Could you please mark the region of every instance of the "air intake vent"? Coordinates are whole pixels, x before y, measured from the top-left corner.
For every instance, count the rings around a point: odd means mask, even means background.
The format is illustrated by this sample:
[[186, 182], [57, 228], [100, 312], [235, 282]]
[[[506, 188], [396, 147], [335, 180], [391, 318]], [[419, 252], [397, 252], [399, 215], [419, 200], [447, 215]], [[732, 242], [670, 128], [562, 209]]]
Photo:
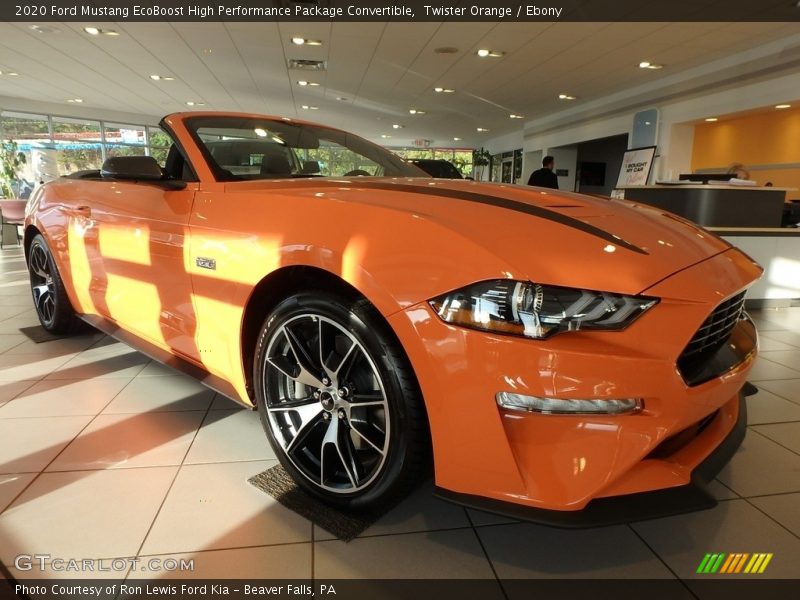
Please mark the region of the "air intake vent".
[[721, 303], [702, 324], [678, 359], [678, 367], [685, 379], [687, 374], [695, 371], [714, 356], [717, 350], [727, 342], [733, 330], [743, 313], [745, 297], [745, 291]]
[[326, 71], [326, 61], [299, 59], [288, 59], [288, 68], [290, 69], [310, 71]]

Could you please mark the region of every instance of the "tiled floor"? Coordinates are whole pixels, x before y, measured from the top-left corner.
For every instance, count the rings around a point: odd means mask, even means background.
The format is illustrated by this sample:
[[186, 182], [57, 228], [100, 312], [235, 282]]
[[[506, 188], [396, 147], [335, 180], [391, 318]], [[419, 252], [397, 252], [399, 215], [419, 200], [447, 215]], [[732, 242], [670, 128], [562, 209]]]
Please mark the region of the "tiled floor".
[[[40, 576], [38, 570], [19, 572], [12, 563], [18, 554], [44, 553], [63, 558], [105, 558], [139, 557], [194, 559], [195, 570], [169, 576], [296, 578], [562, 578], [692, 578], [705, 552], [774, 552], [766, 577], [800, 577], [800, 313], [800, 308], [757, 313], [763, 351], [752, 377], [762, 391], [748, 399], [751, 426], [743, 447], [712, 487], [722, 502], [714, 510], [623, 526], [577, 531], [552, 529], [464, 509], [432, 498], [429, 483], [347, 545], [286, 509], [245, 481], [275, 462], [255, 413], [244, 410], [187, 378], [156, 365], [143, 356], [98, 334], [36, 344], [18, 332], [20, 327], [36, 325], [20, 251], [11, 248], [0, 253], [0, 559], [16, 577]], [[128, 569], [110, 576], [136, 578], [154, 574]]]

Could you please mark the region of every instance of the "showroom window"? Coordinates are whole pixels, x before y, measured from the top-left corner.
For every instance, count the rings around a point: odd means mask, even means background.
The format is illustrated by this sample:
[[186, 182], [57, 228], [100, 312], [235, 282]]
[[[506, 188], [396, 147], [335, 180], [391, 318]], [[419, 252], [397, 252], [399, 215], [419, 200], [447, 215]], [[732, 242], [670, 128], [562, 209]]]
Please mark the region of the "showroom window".
[[149, 155], [155, 158], [159, 164], [163, 167], [165, 166], [167, 155], [172, 142], [171, 138], [163, 131], [157, 127], [147, 127], [149, 150]]
[[127, 124], [53, 115], [46, 115], [3, 110], [0, 114], [0, 140], [14, 140], [26, 157], [26, 164], [21, 174], [25, 186], [30, 187], [41, 181], [48, 181], [57, 177], [85, 169], [99, 169], [106, 158], [112, 156], [152, 155], [163, 165], [170, 142], [169, 138], [157, 128], [138, 124]]
[[131, 156], [142, 156], [146, 155], [146, 127], [137, 125], [119, 124], [110, 123], [105, 126], [106, 157]]
[[446, 160], [452, 163], [464, 177], [469, 177], [473, 176], [472, 154], [472, 149], [432, 148], [389, 148], [398, 155], [407, 160], [418, 159], [425, 159]]
[[97, 169], [102, 165], [102, 133], [100, 121], [85, 120], [63, 117], [52, 117], [52, 127], [54, 148], [42, 150], [45, 162], [49, 153], [54, 152], [55, 165], [58, 175], [64, 175], [82, 170]]
[[20, 174], [21, 179], [29, 185], [32, 185], [36, 178], [35, 162], [39, 151], [49, 146], [51, 141], [49, 118], [44, 115], [10, 112], [3, 111], [0, 115], [0, 138], [4, 141], [13, 141], [17, 143], [17, 149], [25, 155], [26, 163]]

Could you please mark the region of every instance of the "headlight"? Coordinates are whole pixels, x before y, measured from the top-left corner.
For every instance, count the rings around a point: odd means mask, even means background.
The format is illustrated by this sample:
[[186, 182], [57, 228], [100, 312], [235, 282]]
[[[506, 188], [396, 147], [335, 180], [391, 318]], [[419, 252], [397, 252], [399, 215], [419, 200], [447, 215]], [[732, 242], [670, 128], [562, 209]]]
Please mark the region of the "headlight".
[[430, 301], [430, 305], [444, 322], [498, 333], [516, 335], [537, 339], [543, 339], [560, 331], [595, 330], [621, 330], [628, 326], [640, 315], [657, 303], [657, 299], [637, 296], [630, 296], [510, 280], [494, 280], [479, 283], [445, 294]]

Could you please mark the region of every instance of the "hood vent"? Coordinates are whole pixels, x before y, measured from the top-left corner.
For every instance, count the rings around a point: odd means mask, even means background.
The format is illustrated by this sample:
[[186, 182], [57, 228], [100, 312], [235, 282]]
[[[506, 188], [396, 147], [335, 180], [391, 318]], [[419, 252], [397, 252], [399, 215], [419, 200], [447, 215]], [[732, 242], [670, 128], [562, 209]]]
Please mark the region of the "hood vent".
[[326, 71], [326, 62], [319, 60], [297, 59], [290, 58], [288, 61], [288, 68], [290, 69], [310, 71]]

